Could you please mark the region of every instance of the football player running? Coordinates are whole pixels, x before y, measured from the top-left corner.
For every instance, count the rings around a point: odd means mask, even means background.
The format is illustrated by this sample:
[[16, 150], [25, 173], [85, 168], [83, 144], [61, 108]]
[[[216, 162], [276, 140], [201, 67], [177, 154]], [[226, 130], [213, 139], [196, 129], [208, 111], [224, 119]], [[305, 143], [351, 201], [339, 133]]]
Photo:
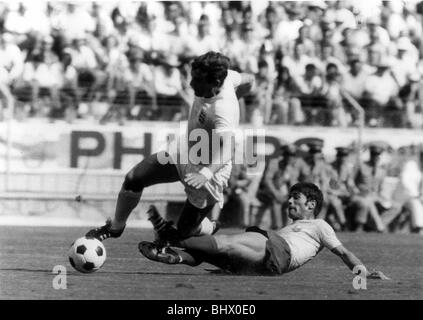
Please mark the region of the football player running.
[[[173, 227], [171, 222], [163, 219], [155, 207], [151, 206], [147, 212], [156, 232], [156, 244], [164, 245], [171, 241], [181, 240], [193, 236], [205, 234], [214, 234], [218, 227], [215, 222], [206, 218], [216, 203], [223, 206], [223, 191], [231, 174], [233, 153], [232, 146], [233, 131], [239, 126], [240, 112], [238, 99], [250, 92], [254, 83], [254, 75], [242, 74], [229, 69], [230, 61], [226, 56], [215, 52], [209, 52], [194, 59], [191, 65], [191, 75], [192, 79], [190, 83], [195, 95], [193, 104], [189, 116], [187, 127], [187, 135], [188, 141], [184, 143], [174, 143], [169, 151], [161, 151], [145, 158], [127, 173], [117, 199], [114, 219], [108, 219], [104, 226], [89, 231], [85, 236], [97, 238], [102, 241], [108, 238], [119, 238], [124, 231], [128, 217], [139, 202], [144, 188], [161, 183], [169, 183], [181, 181], [184, 185], [187, 198], [178, 221], [177, 228]], [[200, 153], [199, 158], [193, 147], [199, 148], [194, 138], [199, 135], [208, 141], [200, 141], [202, 146], [206, 145], [209, 154]], [[218, 149], [213, 141], [218, 141]]]

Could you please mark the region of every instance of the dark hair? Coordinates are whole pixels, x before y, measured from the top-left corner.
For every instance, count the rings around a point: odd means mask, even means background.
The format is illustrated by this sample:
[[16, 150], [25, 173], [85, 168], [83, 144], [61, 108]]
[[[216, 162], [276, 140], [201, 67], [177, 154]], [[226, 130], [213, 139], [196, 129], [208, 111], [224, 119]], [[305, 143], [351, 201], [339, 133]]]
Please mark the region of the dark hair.
[[203, 55], [196, 57], [192, 63], [192, 69], [197, 71], [201, 73], [201, 77], [207, 81], [216, 84], [217, 82], [223, 83], [227, 75], [230, 64], [230, 59], [222, 54], [216, 52], [210, 51]]
[[291, 187], [289, 193], [292, 194], [293, 192], [297, 192], [301, 193], [305, 195], [307, 199], [307, 201], [316, 201], [316, 206], [314, 210], [314, 215], [316, 218], [322, 208], [323, 202], [323, 195], [319, 187], [312, 183], [304, 182], [301, 182], [297, 183]]

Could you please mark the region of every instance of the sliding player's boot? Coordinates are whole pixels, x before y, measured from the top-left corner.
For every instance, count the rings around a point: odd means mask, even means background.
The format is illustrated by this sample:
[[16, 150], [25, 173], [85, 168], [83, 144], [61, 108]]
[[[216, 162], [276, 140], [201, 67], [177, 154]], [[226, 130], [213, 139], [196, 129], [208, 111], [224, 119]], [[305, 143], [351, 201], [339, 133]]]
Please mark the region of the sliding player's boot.
[[182, 258], [177, 252], [177, 251], [169, 247], [165, 247], [161, 248], [154, 243], [149, 242], [145, 241], [139, 242], [138, 248], [142, 255], [151, 260], [168, 264], [178, 264], [182, 262]]
[[173, 221], [166, 221], [160, 214], [155, 206], [151, 205], [147, 211], [148, 219], [153, 225], [155, 233], [155, 243], [159, 246], [169, 246], [170, 242], [175, 242], [179, 240], [179, 234], [177, 230], [173, 225]]
[[86, 233], [85, 237], [90, 238], [95, 238], [99, 240], [100, 241], [104, 241], [105, 239], [112, 238], [117, 238], [121, 236], [125, 228], [118, 230], [116, 230], [112, 229], [112, 222], [110, 218], [108, 218], [104, 226], [94, 229], [91, 230], [87, 233]]

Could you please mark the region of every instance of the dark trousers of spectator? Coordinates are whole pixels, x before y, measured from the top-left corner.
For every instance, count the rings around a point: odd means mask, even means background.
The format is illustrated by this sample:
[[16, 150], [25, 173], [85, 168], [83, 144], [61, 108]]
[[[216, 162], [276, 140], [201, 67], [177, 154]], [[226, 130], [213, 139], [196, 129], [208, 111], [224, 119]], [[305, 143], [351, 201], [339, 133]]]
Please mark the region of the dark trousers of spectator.
[[184, 102], [182, 98], [176, 95], [175, 96], [171, 96], [159, 94], [157, 94], [157, 104], [158, 108], [157, 119], [155, 120], [168, 121], [174, 119], [175, 115], [182, 112], [182, 109], [184, 105]]
[[404, 127], [406, 123], [406, 112], [397, 105], [395, 101], [391, 100], [385, 105], [383, 105], [376, 101], [372, 99], [361, 99], [360, 102], [365, 111], [365, 121], [366, 125], [375, 126], [395, 127], [397, 128]]
[[[146, 91], [142, 90], [136, 90], [134, 93], [134, 97], [131, 97], [131, 93], [128, 89], [124, 89], [117, 92], [117, 94], [112, 103], [112, 107], [110, 111], [115, 111], [119, 113], [121, 117], [125, 117], [126, 119], [139, 120], [154, 120], [156, 117], [156, 112], [153, 107], [153, 99]], [[139, 106], [139, 109], [133, 113], [132, 107], [134, 106]], [[131, 103], [131, 99], [133, 100]], [[133, 106], [131, 105], [133, 102]]]

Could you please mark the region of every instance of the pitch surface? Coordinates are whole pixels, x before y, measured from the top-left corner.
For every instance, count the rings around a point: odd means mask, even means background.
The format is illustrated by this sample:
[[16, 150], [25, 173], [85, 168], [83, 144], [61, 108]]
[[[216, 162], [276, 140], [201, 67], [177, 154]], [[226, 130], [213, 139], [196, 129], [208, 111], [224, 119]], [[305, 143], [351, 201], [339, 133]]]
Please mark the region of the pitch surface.
[[[246, 300], [251, 299], [265, 300], [276, 299], [423, 299], [423, 237], [415, 235], [363, 234], [340, 233], [339, 237], [346, 247], [352, 250], [368, 267], [380, 269], [393, 280], [389, 281], [368, 280], [366, 290], [354, 290], [352, 284], [353, 276], [339, 258], [325, 250], [302, 268], [281, 277], [239, 276], [209, 272], [217, 268], [206, 264], [193, 268], [185, 266], [169, 266], [149, 261], [138, 253], [137, 245], [140, 240], [150, 240], [154, 237], [152, 231], [147, 229], [128, 229], [119, 240], [105, 240], [108, 258], [103, 268], [94, 274], [81, 274], [71, 268], [66, 255], [69, 245], [77, 238], [83, 235], [87, 230], [80, 228], [0, 227], [0, 299], [182, 299], [211, 299], [215, 300], [232, 299]], [[67, 290], [55, 290], [52, 285], [55, 275], [52, 271], [55, 265], [64, 265], [67, 270]], [[236, 230], [223, 230], [220, 232], [231, 233]]]

